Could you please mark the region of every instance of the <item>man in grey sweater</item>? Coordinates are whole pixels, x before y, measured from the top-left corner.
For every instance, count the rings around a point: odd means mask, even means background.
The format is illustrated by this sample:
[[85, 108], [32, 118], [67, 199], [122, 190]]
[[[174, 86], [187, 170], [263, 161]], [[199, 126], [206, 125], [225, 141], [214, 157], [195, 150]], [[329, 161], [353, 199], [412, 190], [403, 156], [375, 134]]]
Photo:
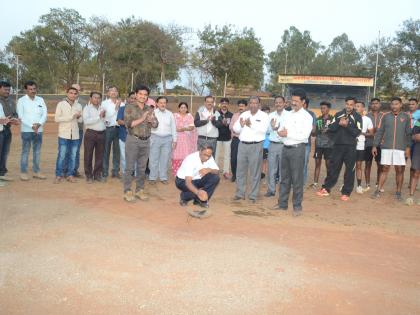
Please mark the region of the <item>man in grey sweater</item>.
[[397, 201], [402, 201], [401, 191], [404, 178], [404, 173], [406, 160], [410, 155], [411, 133], [411, 123], [409, 115], [403, 112], [402, 111], [402, 100], [398, 97], [393, 97], [391, 100], [391, 112], [385, 113], [381, 119], [374, 140], [372, 151], [373, 156], [378, 155], [378, 146], [381, 146], [381, 161], [382, 169], [379, 180], [379, 185], [373, 195], [373, 198], [379, 198], [391, 166], [395, 167], [397, 184], [395, 197]]

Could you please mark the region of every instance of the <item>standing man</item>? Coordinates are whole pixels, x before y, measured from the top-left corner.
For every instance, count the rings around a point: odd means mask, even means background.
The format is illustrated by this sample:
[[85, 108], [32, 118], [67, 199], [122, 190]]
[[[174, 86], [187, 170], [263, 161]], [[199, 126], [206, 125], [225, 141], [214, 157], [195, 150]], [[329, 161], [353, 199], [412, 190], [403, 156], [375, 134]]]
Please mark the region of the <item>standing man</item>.
[[209, 206], [208, 202], [213, 194], [220, 180], [219, 174], [219, 169], [212, 155], [212, 150], [211, 146], [204, 146], [197, 152], [192, 153], [184, 159], [177, 173], [175, 181], [176, 187], [181, 190], [180, 197], [180, 206], [186, 206], [190, 200], [194, 200], [194, 204], [206, 208], [210, 207]]
[[20, 168], [21, 172], [20, 179], [23, 181], [28, 181], [29, 177], [27, 173], [29, 153], [32, 144], [33, 150], [33, 178], [40, 179], [46, 179], [45, 175], [40, 172], [40, 160], [42, 141], [43, 127], [47, 120], [47, 108], [43, 98], [37, 96], [37, 84], [33, 81], [27, 81], [24, 85], [26, 95], [20, 98], [17, 105], [17, 111], [21, 124], [21, 128], [22, 150]]
[[[84, 167], [87, 183], [91, 184], [94, 180], [99, 181], [103, 181], [102, 176], [103, 152], [104, 150], [104, 136], [105, 126], [104, 122], [105, 112], [100, 105], [102, 98], [102, 94], [98, 92], [91, 92], [89, 103], [83, 110], [83, 121], [86, 128], [84, 144]], [[95, 161], [94, 168], [92, 162], [93, 156]]]
[[354, 187], [355, 175], [356, 151], [357, 138], [360, 134], [362, 129], [362, 118], [354, 109], [356, 101], [355, 97], [346, 97], [345, 102], [345, 109], [336, 113], [332, 122], [329, 126], [328, 132], [333, 133], [334, 144], [332, 152], [331, 160], [325, 181], [322, 187], [316, 194], [321, 197], [329, 195], [331, 190], [336, 184], [340, 174], [343, 165], [345, 163], [344, 184], [341, 190], [342, 195], [340, 199], [343, 201], [348, 201]]
[[229, 98], [222, 98], [220, 102], [220, 108], [219, 112], [221, 121], [221, 126], [219, 126], [219, 135], [217, 139], [216, 159], [216, 163], [219, 163], [221, 152], [223, 152], [223, 173], [225, 179], [229, 179], [231, 175], [230, 174], [230, 166], [231, 144], [231, 138], [232, 136], [229, 127], [233, 114], [228, 110], [229, 102]]
[[[124, 176], [124, 200], [128, 202], [133, 202], [137, 198], [144, 201], [150, 199], [144, 189], [145, 181], [145, 171], [150, 149], [150, 144], [151, 128], [158, 128], [158, 122], [154, 114], [153, 109], [145, 104], [148, 98], [150, 90], [147, 86], [141, 85], [135, 89], [136, 97], [136, 103], [132, 104], [127, 104], [125, 109], [124, 118], [125, 124], [128, 132], [126, 142], [126, 168]], [[135, 167], [136, 169], [135, 175], [136, 181], [136, 189], [134, 195], [131, 189]]]
[[67, 89], [67, 98], [57, 104], [55, 115], [55, 122], [59, 123], [58, 134], [58, 153], [55, 172], [56, 176], [54, 183], [57, 184], [61, 183], [64, 178], [64, 162], [66, 158], [68, 149], [70, 150], [70, 154], [67, 167], [68, 167], [67, 180], [72, 183], [76, 182], [74, 175], [75, 171], [75, 162], [77, 149], [79, 142], [79, 134], [78, 123], [82, 122], [82, 106], [77, 102], [78, 94], [78, 90], [73, 87]]
[[370, 191], [370, 182], [371, 170], [373, 159], [375, 159], [377, 167], [376, 189], [377, 188], [381, 171], [381, 167], [380, 163], [381, 157], [381, 149], [379, 145], [377, 148], [377, 154], [374, 158], [372, 154], [373, 141], [373, 137], [378, 129], [379, 123], [381, 120], [384, 113], [380, 111], [381, 105], [380, 98], [372, 98], [371, 101], [370, 110], [366, 116], [372, 120], [373, 126], [373, 131], [374, 133], [372, 137], [367, 137], [365, 144], [365, 173], [366, 187], [364, 191]]
[[290, 113], [284, 109], [286, 104], [285, 100], [283, 96], [277, 96], [274, 100], [274, 104], [275, 110], [269, 114], [269, 139], [270, 143], [268, 153], [268, 190], [264, 197], [270, 197], [275, 196], [276, 186], [276, 178], [278, 173], [280, 183], [281, 179], [281, 162], [283, 146], [283, 138], [279, 136], [278, 131], [282, 129], [286, 122]]
[[205, 96], [205, 104], [199, 108], [195, 116], [194, 124], [197, 128], [198, 137], [197, 144], [198, 149], [206, 145], [210, 145], [213, 149], [213, 156], [215, 156], [217, 143], [217, 139], [219, 135], [219, 131], [218, 128], [222, 126], [221, 121], [221, 117], [219, 112], [215, 111], [214, 106], [214, 100], [213, 96]]
[[304, 102], [306, 98], [306, 94], [304, 90], [300, 89], [295, 89], [292, 93], [292, 109], [289, 113], [284, 126], [278, 131], [278, 135], [283, 138], [283, 145], [281, 169], [280, 193], [278, 203], [273, 209], [286, 211], [288, 208], [288, 203], [291, 187], [293, 187], [293, 216], [299, 216], [302, 212], [302, 205], [304, 186], [304, 178], [305, 150], [308, 139], [312, 131], [313, 125], [313, 118], [304, 108]]
[[168, 100], [165, 96], [159, 96], [156, 101], [158, 107], [154, 110], [154, 114], [158, 122], [158, 126], [151, 130], [150, 150], [149, 157], [149, 166], [150, 170], [149, 179], [149, 184], [155, 184], [157, 179], [159, 178], [162, 184], [168, 184], [168, 168], [172, 150], [176, 147], [177, 135], [175, 119], [173, 113], [166, 108]]
[[362, 187], [362, 165], [365, 160], [365, 140], [369, 137], [373, 137], [374, 132], [373, 129], [373, 124], [370, 118], [365, 115], [365, 106], [364, 102], [358, 101], [356, 103], [356, 110], [358, 114], [362, 116], [362, 130], [361, 134], [357, 137], [356, 156], [356, 177], [357, 183], [356, 192], [362, 195], [365, 190]]
[[373, 193], [373, 198], [379, 198], [391, 166], [394, 166], [396, 174], [396, 188], [395, 199], [398, 201], [402, 201], [401, 189], [403, 184], [406, 159], [410, 157], [411, 135], [411, 120], [410, 116], [402, 111], [402, 100], [398, 97], [393, 97], [391, 100], [391, 112], [384, 114], [379, 124], [378, 130], [374, 138], [374, 142], [372, 150], [372, 155], [377, 156], [377, 148], [381, 143], [381, 161], [382, 169], [377, 190]]
[[[413, 115], [414, 121], [414, 126], [412, 130], [412, 139], [414, 142], [413, 153], [410, 155], [412, 156], [411, 161], [411, 167], [414, 171], [414, 173], [410, 180], [409, 196], [406, 200], [406, 205], [410, 206], [414, 204], [414, 196], [420, 175], [420, 111], [416, 111]], [[420, 198], [417, 202], [417, 205], [420, 205]]]
[[231, 121], [229, 125], [229, 128], [232, 134], [231, 149], [231, 169], [232, 173], [231, 182], [235, 182], [236, 180], [237, 161], [239, 141], [239, 134], [235, 133], [233, 130], [233, 125], [239, 120], [240, 114], [241, 114], [246, 110], [247, 106], [247, 100], [243, 99], [237, 101], [238, 110], [239, 111], [234, 114], [233, 115]]
[[20, 124], [16, 110], [16, 105], [12, 97], [10, 97], [10, 92], [11, 86], [9, 82], [4, 81], [0, 81], [0, 109], [2, 113], [0, 120], [1, 127], [0, 136], [0, 182], [5, 181], [11, 181], [14, 179], [11, 177], [6, 175], [8, 171], [6, 165], [12, 139], [11, 125], [18, 125]]
[[120, 155], [119, 140], [119, 127], [117, 123], [117, 115], [119, 108], [121, 104], [121, 100], [118, 96], [118, 90], [116, 86], [112, 86], [108, 88], [108, 99], [102, 102], [102, 107], [105, 111], [105, 124], [106, 128], [105, 133], [104, 161], [103, 162], [103, 176], [105, 181], [109, 174], [109, 164], [111, 152], [111, 146], [112, 148], [112, 178], [119, 178]]
[[261, 179], [261, 167], [263, 156], [263, 144], [269, 124], [269, 119], [267, 114], [259, 109], [260, 107], [260, 99], [256, 95], [249, 98], [249, 110], [244, 112], [240, 115], [239, 120], [235, 122], [233, 129], [235, 133], [239, 134], [238, 162], [236, 178], [236, 192], [233, 199], [236, 200], [245, 199], [245, 195], [247, 184], [247, 175], [250, 174], [250, 184], [251, 188], [248, 199], [254, 204], [256, 201]]
[[[414, 114], [417, 110], [418, 112], [418, 100], [415, 98], [410, 98], [409, 101], [409, 111], [407, 112], [409, 115], [411, 119], [411, 128], [413, 129], [415, 125], [416, 121], [415, 117], [414, 119]], [[412, 164], [414, 150], [415, 142], [416, 141], [412, 140], [410, 150], [410, 156], [411, 162]], [[412, 167], [410, 167], [410, 171], [409, 190], [411, 186], [411, 182], [415, 172], [415, 169]]]
[[331, 158], [333, 143], [331, 136], [328, 132], [327, 133], [329, 124], [333, 122], [333, 117], [330, 113], [331, 103], [323, 100], [320, 104], [321, 115], [317, 118], [316, 123], [316, 133], [314, 158], [315, 160], [314, 183], [310, 186], [315, 189], [318, 189], [318, 184], [322, 161], [324, 157], [326, 170], [328, 173], [328, 166]]
[[[121, 104], [117, 115], [117, 122], [119, 126], [119, 142], [120, 154], [121, 170], [123, 175], [125, 172], [126, 167], [125, 150], [125, 143], [127, 135], [127, 131], [124, 120], [125, 106], [124, 104]], [[128, 104], [135, 104], [136, 102], [136, 95], [134, 91], [133, 91], [128, 94], [127, 103]]]
[[315, 135], [316, 127], [316, 121], [317, 117], [313, 111], [309, 110], [309, 102], [310, 102], [308, 97], [306, 97], [304, 104], [304, 108], [311, 116], [313, 120], [313, 126], [312, 131], [305, 148], [305, 156], [304, 175], [304, 185], [306, 184], [308, 175], [308, 167], [312, 141], [311, 138], [312, 135]]

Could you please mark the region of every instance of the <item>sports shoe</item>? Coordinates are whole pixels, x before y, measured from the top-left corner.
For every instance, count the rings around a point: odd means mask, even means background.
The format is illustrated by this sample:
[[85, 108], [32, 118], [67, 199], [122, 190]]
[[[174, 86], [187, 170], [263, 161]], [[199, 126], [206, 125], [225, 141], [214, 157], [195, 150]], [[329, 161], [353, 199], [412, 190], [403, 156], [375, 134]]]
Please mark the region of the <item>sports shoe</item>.
[[6, 185], [8, 184], [4, 181], [0, 181], [0, 187], [8, 186]]
[[396, 201], [403, 201], [403, 199], [401, 193], [402, 192], [397, 192], [396, 191], [395, 196]]
[[12, 177], [5, 175], [1, 176], [0, 175], [0, 180], [3, 181], [13, 181], [14, 179]]
[[133, 202], [137, 199], [134, 196], [132, 191], [130, 190], [129, 190], [125, 192], [123, 196], [123, 199], [128, 202]]
[[405, 200], [405, 204], [408, 206], [412, 206], [414, 204], [414, 200], [413, 197], [409, 196], [411, 197], [409, 197]]
[[21, 173], [20, 175], [20, 179], [23, 181], [29, 181], [29, 177], [27, 173]]
[[273, 192], [266, 192], [264, 195], [264, 197], [271, 197], [275, 196], [275, 193]]
[[372, 195], [371, 198], [373, 199], [377, 199], [381, 197], [381, 193], [380, 190], [377, 189]]
[[33, 176], [33, 178], [38, 179], [45, 180], [47, 177], [43, 174], [39, 172], [38, 173], [34, 173]]
[[358, 194], [363, 194], [364, 192], [363, 187], [361, 186], [357, 186], [356, 191]]
[[367, 185], [364, 189], [363, 187], [363, 192], [368, 192], [370, 189], [370, 185]]
[[322, 188], [318, 191], [317, 191], [316, 195], [320, 197], [322, 197], [329, 196], [329, 192], [324, 188]]
[[149, 198], [147, 194], [144, 189], [141, 189], [135, 193], [135, 197], [136, 197], [141, 200], [144, 201], [150, 200], [149, 199]]
[[313, 189], [317, 189], [318, 187], [318, 183], [315, 183], [314, 181], [314, 183], [309, 186], [309, 187]]
[[341, 201], [348, 201], [349, 200], [349, 196], [347, 195], [342, 195], [340, 198]]

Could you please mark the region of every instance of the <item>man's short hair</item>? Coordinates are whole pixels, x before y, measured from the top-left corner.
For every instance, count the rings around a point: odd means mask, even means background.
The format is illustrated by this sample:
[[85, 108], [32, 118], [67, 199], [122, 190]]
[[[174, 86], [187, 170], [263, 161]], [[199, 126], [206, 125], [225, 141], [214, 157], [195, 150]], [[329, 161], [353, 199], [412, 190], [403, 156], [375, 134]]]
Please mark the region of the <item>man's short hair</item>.
[[167, 97], [165, 96], [159, 96], [158, 98], [157, 96], [156, 103], [160, 102], [159, 101], [159, 100], [163, 99], [167, 100], [166, 101], [167, 104], [169, 102]]
[[243, 99], [241, 99], [237, 101], [237, 105], [244, 104], [246, 107], [248, 104], [247, 100]]
[[4, 87], [8, 88], [6, 87], [11, 87], [11, 84], [7, 81], [0, 81], [0, 88]]
[[351, 96], [347, 96], [345, 99], [345, 102], [353, 100], [351, 101], [354, 101], [356, 104], [357, 100], [355, 97]]
[[37, 84], [36, 82], [32, 80], [29, 80], [25, 82], [24, 85], [24, 89], [27, 89], [29, 85], [30, 86], [36, 86], [37, 88]]
[[306, 100], [306, 93], [303, 89], [299, 88], [292, 90], [291, 96], [295, 96], [299, 97], [301, 101]]
[[327, 101], [321, 101], [320, 103], [320, 107], [323, 106], [328, 106], [326, 107], [331, 108], [331, 103]]
[[363, 105], [363, 107], [365, 107], [365, 103], [362, 101], [358, 101], [355, 103], [359, 103]]
[[132, 97], [131, 96], [136, 94], [134, 93], [136, 92], [133, 91], [129, 92], [128, 97]]
[[228, 98], [224, 97], [225, 98], [221, 98], [220, 103], [229, 103], [230, 102]]
[[249, 102], [252, 100], [257, 100], [259, 104], [260, 102], [260, 98], [257, 96], [250, 96], [249, 98]]
[[93, 96], [93, 95], [97, 95], [101, 97], [99, 98], [102, 98], [102, 94], [101, 93], [96, 91], [92, 91], [90, 94], [91, 99]]
[[118, 92], [119, 91], [118, 87], [114, 85], [112, 85], [108, 87], [107, 90], [108, 91], [111, 89], [115, 88]]
[[201, 145], [199, 150], [201, 151], [208, 150], [208, 149], [212, 151], [213, 153], [213, 147], [207, 144], [203, 144], [202, 147]]
[[68, 93], [70, 93], [68, 92], [72, 90], [76, 91], [77, 95], [79, 93], [77, 88], [73, 87], [69, 87], [66, 91]]
[[214, 97], [211, 95], [207, 95], [206, 97], [205, 95], [204, 101], [208, 101], [206, 100], [210, 98], [214, 100]]
[[[412, 98], [409, 99], [409, 102], [412, 101], [416, 102], [417, 104], [418, 102], [417, 98], [412, 97]], [[1, 84], [0, 86], [1, 88]]]
[[262, 106], [261, 110], [264, 111], [270, 111], [270, 107], [267, 105], [263, 105], [265, 106]]
[[375, 101], [380, 102], [382, 101], [380, 99], [376, 97], [375, 97], [371, 99], [371, 103]]
[[145, 85], [140, 85], [136, 87], [135, 91], [136, 95], [138, 92], [144, 90], [142, 91], [147, 91], [148, 95], [150, 94], [150, 90], [149, 87], [148, 87]]
[[280, 95], [275, 95], [274, 97], [274, 101], [275, 100], [279, 98], [280, 98], [284, 101], [282, 102], [285, 102], [285, 100], [284, 96]]
[[393, 101], [397, 101], [401, 103], [402, 103], [402, 99], [399, 97], [395, 96], [391, 98], [391, 103]]

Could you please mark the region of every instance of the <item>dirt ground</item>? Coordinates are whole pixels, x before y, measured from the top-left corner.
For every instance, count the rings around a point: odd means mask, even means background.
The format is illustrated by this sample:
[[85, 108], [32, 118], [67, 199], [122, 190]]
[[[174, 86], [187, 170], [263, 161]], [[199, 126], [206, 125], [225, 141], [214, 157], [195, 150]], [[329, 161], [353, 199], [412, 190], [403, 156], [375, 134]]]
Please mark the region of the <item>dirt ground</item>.
[[[116, 179], [103, 184], [87, 185], [82, 179], [78, 184], [64, 183], [54, 186], [53, 181], [57, 146], [56, 124], [47, 123], [42, 152], [41, 168], [48, 176], [47, 180], [18, 181], [21, 139], [15, 130], [9, 164], [9, 174], [17, 179], [0, 191], [0, 314], [311, 314], [420, 314], [420, 206], [408, 207], [393, 200], [393, 173], [389, 179], [384, 198], [372, 201], [368, 195], [353, 195], [348, 203], [340, 202], [337, 188], [331, 197], [319, 199], [312, 190], [306, 190], [304, 198], [304, 215], [295, 219], [288, 213], [269, 210], [275, 203], [275, 198], [262, 198], [253, 206], [248, 201], [232, 203], [235, 185], [223, 179], [211, 202], [212, 217], [201, 220], [188, 218], [184, 209], [178, 205], [178, 193], [172, 181], [168, 187], [160, 184], [148, 188], [151, 201], [128, 204], [122, 200], [122, 184]], [[267, 187], [261, 186], [261, 195]]]

